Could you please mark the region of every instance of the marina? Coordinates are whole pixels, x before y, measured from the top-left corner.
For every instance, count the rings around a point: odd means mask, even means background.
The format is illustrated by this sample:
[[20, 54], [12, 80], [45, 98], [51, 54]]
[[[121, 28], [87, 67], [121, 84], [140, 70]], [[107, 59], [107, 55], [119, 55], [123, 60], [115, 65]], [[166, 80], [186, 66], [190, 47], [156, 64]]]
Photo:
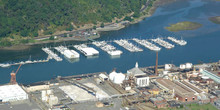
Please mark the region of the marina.
[[98, 51], [95, 49], [91, 47], [89, 47], [85, 44], [81, 44], [79, 45], [74, 45], [73, 47], [80, 51], [81, 53], [88, 57], [90, 56], [94, 56], [99, 55], [99, 51]]
[[62, 46], [57, 46], [59, 47], [54, 47], [55, 49], [56, 50], [62, 54], [66, 57], [70, 59], [75, 58], [79, 58], [80, 57], [79, 53], [73, 50], [71, 50], [66, 47]]
[[148, 41], [143, 39], [144, 40], [140, 40], [136, 38], [131, 39], [143, 46], [151, 50], [156, 51], [160, 51], [161, 49], [161, 48], [153, 44]]
[[160, 38], [155, 38], [157, 39], [152, 39], [152, 41], [153, 41], [161, 46], [162, 46], [168, 49], [171, 49], [175, 47], [174, 45], [169, 43], [165, 41]]
[[118, 56], [122, 54], [123, 52], [121, 50], [117, 50], [116, 47], [113, 46], [109, 44], [106, 43], [108, 42], [102, 41], [99, 42], [97, 41], [93, 42], [92, 43], [92, 44], [100, 48], [104, 51], [108, 53], [109, 55], [114, 56]]
[[[27, 64], [38, 63], [47, 62], [51, 59], [55, 59], [56, 61], [60, 61], [64, 60], [60, 57], [54, 52], [50, 49], [53, 49], [62, 54], [68, 61], [72, 62], [79, 61], [80, 55], [78, 52], [72, 49], [70, 49], [68, 48], [72, 46], [79, 51], [84, 55], [87, 57], [97, 57], [98, 54], [99, 56], [99, 51], [92, 47], [86, 46], [89, 45], [94, 45], [110, 55], [112, 57], [116, 57], [120, 56], [123, 52], [124, 51], [119, 50], [114, 46], [108, 43], [113, 43], [113, 42], [124, 48], [130, 52], [140, 52], [144, 50], [136, 46], [130, 42], [128, 42], [132, 40], [141, 45], [153, 51], [159, 51], [162, 49], [149, 41], [152, 41], [168, 49], [174, 48], [174, 45], [169, 43], [165, 41], [160, 38], [150, 39], [139, 39], [135, 38], [131, 39], [124, 39], [109, 41], [94, 41], [90, 43], [85, 43], [77, 45], [73, 45], [63, 46], [61, 45], [56, 47], [52, 47], [48, 48], [49, 47], [43, 48], [42, 49], [43, 51], [48, 54], [48, 55], [47, 59], [43, 60], [35, 60], [31, 61], [30, 59], [26, 61], [22, 61], [15, 63], [8, 63], [10, 62], [2, 63], [1, 62], [0, 67], [4, 68], [9, 67], [14, 65]], [[172, 37], [168, 37], [166, 38], [182, 46], [186, 45], [188, 43], [184, 40], [178, 40]]]
[[49, 55], [49, 57], [55, 59], [57, 61], [62, 61], [63, 59], [58, 56], [58, 55], [53, 52], [48, 48], [46, 47], [47, 48], [42, 48], [43, 51]]
[[144, 50], [136, 46], [129, 42], [127, 41], [129, 40], [122, 39], [120, 40], [114, 40], [115, 43], [123, 47], [127, 50], [131, 52], [140, 52]]
[[168, 37], [166, 38], [177, 44], [183, 46], [187, 44], [188, 43], [184, 40], [177, 40], [176, 38], [172, 37]]

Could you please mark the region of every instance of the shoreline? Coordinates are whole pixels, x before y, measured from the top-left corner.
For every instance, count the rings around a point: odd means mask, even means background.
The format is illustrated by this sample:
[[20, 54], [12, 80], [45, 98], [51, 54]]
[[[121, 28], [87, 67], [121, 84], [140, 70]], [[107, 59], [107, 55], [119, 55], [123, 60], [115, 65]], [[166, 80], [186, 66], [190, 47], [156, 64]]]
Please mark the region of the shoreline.
[[[114, 23], [110, 24], [110, 27], [108, 23], [107, 27], [108, 26], [111, 28], [106, 27], [109, 29], [99, 27], [99, 28], [96, 29], [97, 32], [100, 33], [98, 32], [110, 31], [114, 31], [122, 29], [127, 27], [127, 25], [130, 25], [138, 23], [144, 20], [144, 19], [152, 16], [158, 7], [169, 3], [177, 1], [178, 0], [156, 0], [153, 4], [151, 8], [150, 8], [148, 13], [140, 16], [139, 18], [135, 18], [134, 21], [130, 22], [126, 25], [124, 25], [120, 23]], [[82, 39], [66, 38], [60, 38], [62, 39], [55, 40], [51, 40], [38, 42], [25, 44], [14, 45], [9, 47], [0, 47], [0, 50], [19, 51], [17, 50], [26, 50], [30, 48], [35, 45], [51, 43], [56, 43], [66, 41], [88, 41], [88, 39]], [[99, 35], [96, 37], [90, 39], [96, 39], [102, 37]], [[111, 27], [111, 25], [116, 25], [114, 24], [118, 25], [115, 27]], [[71, 31], [72, 32], [78, 31], [81, 29], [77, 30]], [[143, 12], [147, 10], [147, 8], [143, 10]], [[92, 28], [88, 28], [86, 29], [90, 29]]]

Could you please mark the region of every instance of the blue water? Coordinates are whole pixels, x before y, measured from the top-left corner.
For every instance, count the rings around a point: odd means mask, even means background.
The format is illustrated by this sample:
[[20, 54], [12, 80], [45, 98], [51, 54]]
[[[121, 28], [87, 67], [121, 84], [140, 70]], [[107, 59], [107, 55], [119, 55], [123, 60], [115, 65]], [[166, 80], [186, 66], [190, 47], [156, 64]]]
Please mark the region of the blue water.
[[[168, 50], [164, 48], [159, 52], [159, 64], [172, 63], [178, 65], [182, 63], [191, 62], [195, 64], [199, 62], [207, 62], [216, 61], [220, 60], [220, 25], [215, 24], [209, 21], [208, 18], [214, 16], [220, 16], [220, 2], [213, 1], [209, 0], [179, 0], [179, 1], [162, 6], [157, 9], [153, 16], [147, 18], [139, 23], [132, 25], [118, 31], [106, 32], [101, 33], [101, 38], [96, 40], [103, 40], [126, 39], [137, 37], [138, 38], [146, 39], [158, 37], [162, 37], [173, 36], [184, 39], [189, 43], [185, 46], [180, 46], [176, 45], [174, 49]], [[112, 43], [116, 47], [124, 52], [119, 58], [112, 58], [106, 53], [95, 47], [97, 49], [101, 52], [98, 58], [87, 58], [81, 55], [80, 60], [73, 63], [71, 63], [64, 59], [62, 62], [57, 62], [53, 60], [47, 63], [31, 64], [22, 66], [17, 75], [17, 81], [20, 83], [30, 83], [38, 81], [47, 80], [59, 76], [67, 76], [71, 75], [87, 73], [100, 72], [104, 71], [109, 72], [116, 67], [117, 71], [125, 72], [130, 68], [134, 67], [136, 61], [139, 63], [139, 66], [144, 67], [152, 65], [155, 65], [155, 52], [149, 50], [141, 46], [140, 47], [144, 49], [145, 52], [131, 53], [116, 44]], [[15, 62], [23, 60], [27, 60], [31, 56], [31, 60], [38, 59], [44, 59], [48, 55], [41, 50], [41, 46], [45, 46], [45, 44], [41, 44], [43, 45], [36, 46], [30, 49], [23, 51], [0, 51], [0, 62]], [[194, 21], [203, 24], [203, 27], [196, 30], [176, 32], [170, 32], [163, 28], [168, 25], [174, 23], [182, 21]], [[13, 66], [9, 68], [0, 68], [0, 84], [8, 83], [10, 79], [10, 73], [12, 70], [16, 70], [18, 66]], [[55, 43], [50, 45], [57, 45]], [[132, 43], [136, 44], [135, 42]]]

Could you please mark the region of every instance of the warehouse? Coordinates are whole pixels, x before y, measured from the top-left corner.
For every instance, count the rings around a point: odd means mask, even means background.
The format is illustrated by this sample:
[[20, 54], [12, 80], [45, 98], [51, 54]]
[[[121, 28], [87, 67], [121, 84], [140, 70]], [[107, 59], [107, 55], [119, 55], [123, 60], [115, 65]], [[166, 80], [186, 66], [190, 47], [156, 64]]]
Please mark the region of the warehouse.
[[17, 84], [13, 85], [8, 85], [0, 86], [0, 102], [10, 102], [22, 100], [28, 99], [28, 96], [24, 90]]
[[166, 90], [174, 90], [175, 95], [176, 99], [181, 101], [184, 102], [189, 102], [197, 100], [197, 96], [193, 94], [195, 93], [191, 91], [188, 91], [188, 89], [182, 87], [168, 79], [157, 79], [156, 81], [158, 85], [162, 88]]

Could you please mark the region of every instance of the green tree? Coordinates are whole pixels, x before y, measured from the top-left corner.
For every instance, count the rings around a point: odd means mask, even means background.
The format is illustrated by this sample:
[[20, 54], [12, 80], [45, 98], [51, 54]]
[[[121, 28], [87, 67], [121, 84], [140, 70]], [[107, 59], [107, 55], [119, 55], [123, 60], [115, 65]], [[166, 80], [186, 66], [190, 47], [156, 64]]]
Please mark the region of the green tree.
[[93, 26], [93, 28], [95, 31], [97, 27], [95, 26]]
[[100, 27], [103, 28], [104, 28], [104, 23], [101, 23]]
[[50, 36], [49, 40], [55, 40], [54, 36]]

